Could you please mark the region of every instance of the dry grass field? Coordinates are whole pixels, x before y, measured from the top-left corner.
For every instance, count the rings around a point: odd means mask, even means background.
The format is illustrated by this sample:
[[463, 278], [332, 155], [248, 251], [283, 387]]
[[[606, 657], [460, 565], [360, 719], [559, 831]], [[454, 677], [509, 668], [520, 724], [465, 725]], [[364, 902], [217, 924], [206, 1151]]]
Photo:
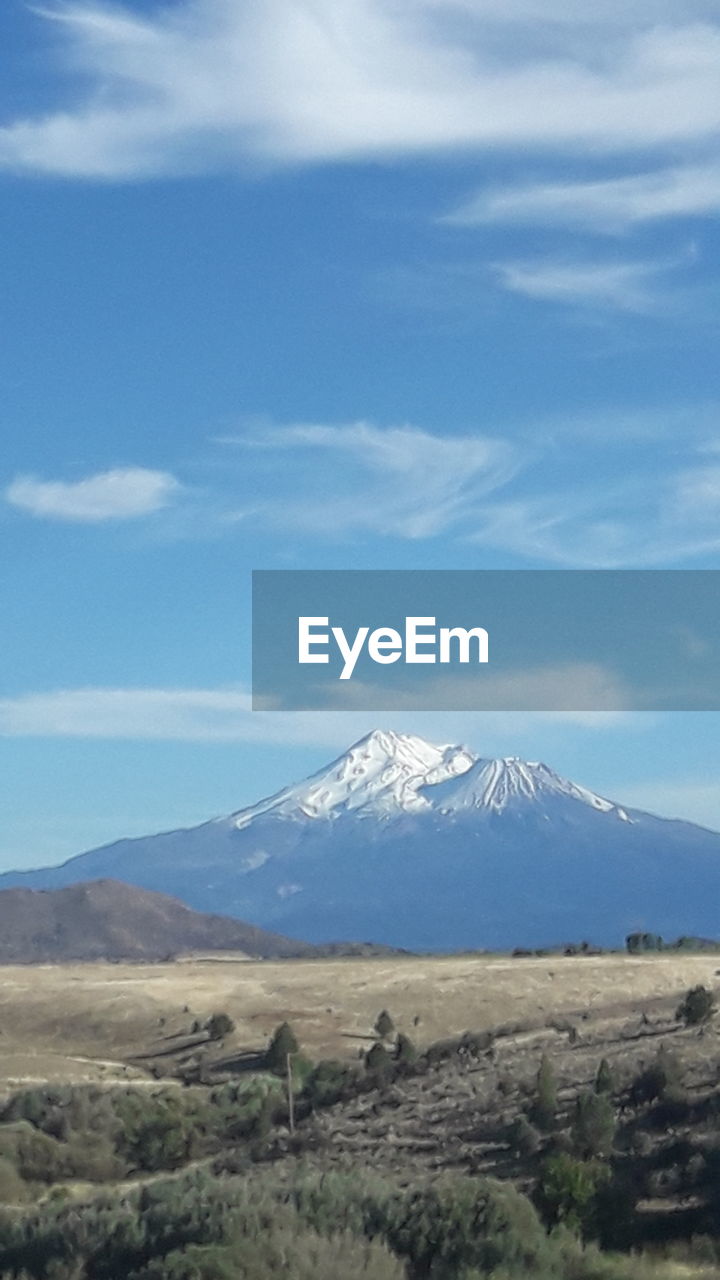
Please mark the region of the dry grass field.
[[671, 956], [633, 957], [609, 955], [597, 957], [522, 958], [470, 956], [261, 961], [199, 956], [164, 964], [92, 964], [0, 967], [0, 1089], [4, 1091], [29, 1082], [144, 1080], [151, 1062], [171, 1070], [176, 1046], [185, 1045], [194, 1022], [202, 1023], [215, 1011], [226, 1010], [237, 1026], [223, 1051], [260, 1050], [278, 1023], [289, 1019], [309, 1056], [354, 1058], [368, 1043], [377, 1013], [384, 1007], [419, 1046], [469, 1029], [479, 1030], [509, 1023], [542, 1022], [586, 1010], [594, 1017], [627, 1010], [638, 1014], [700, 982], [713, 989], [720, 985], [720, 958], [713, 956]]

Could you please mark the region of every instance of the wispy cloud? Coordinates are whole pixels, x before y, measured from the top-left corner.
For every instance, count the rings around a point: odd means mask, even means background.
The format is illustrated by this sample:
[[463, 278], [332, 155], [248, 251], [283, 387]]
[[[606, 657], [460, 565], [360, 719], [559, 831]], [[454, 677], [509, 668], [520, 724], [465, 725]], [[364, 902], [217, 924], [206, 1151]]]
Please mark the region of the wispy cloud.
[[[276, 712], [251, 711], [251, 696], [242, 688], [228, 687], [212, 689], [87, 687], [28, 693], [0, 699], [0, 737], [28, 737], [213, 742], [236, 742], [338, 747], [342, 749], [387, 719], [381, 712], [356, 711]], [[536, 726], [576, 724], [585, 728], [602, 730], [618, 726], [618, 713], [577, 712], [474, 714], [465, 710], [457, 715], [419, 711], [403, 714], [394, 726], [406, 732], [417, 732], [439, 742], [464, 742], [470, 733], [478, 743], [491, 733], [500, 753], [506, 753], [513, 732], [532, 732]]]
[[283, 450], [289, 485], [278, 501], [257, 502], [255, 515], [277, 525], [343, 537], [359, 532], [412, 539], [429, 538], [455, 528], [467, 518], [482, 499], [509, 481], [521, 464], [520, 453], [511, 443], [481, 434], [441, 435], [408, 426], [381, 428], [365, 421], [346, 425], [303, 424], [269, 429], [262, 437], [225, 438], [224, 443], [252, 449]]
[[656, 285], [666, 271], [677, 264], [659, 261], [569, 261], [563, 258], [548, 258], [536, 260], [521, 260], [496, 263], [494, 269], [501, 286], [508, 291], [536, 300], [574, 307], [620, 311], [633, 314], [648, 315], [667, 310], [668, 298]]
[[451, 225], [472, 227], [493, 223], [568, 227], [602, 233], [619, 233], [637, 225], [670, 218], [703, 216], [720, 211], [720, 163], [709, 162], [705, 164], [665, 168], [622, 177], [591, 181], [551, 182], [482, 190], [462, 203], [441, 221]]
[[[552, 484], [501, 498], [486, 507], [480, 524], [470, 538], [479, 545], [509, 551], [530, 559], [576, 568], [665, 567], [698, 560], [715, 561], [720, 551], [720, 479], [715, 468], [680, 468], [659, 458], [650, 484], [646, 465], [628, 459], [617, 463], [627, 472], [622, 480], [593, 484], [587, 477], [581, 481], [557, 473]], [[582, 470], [590, 472], [595, 464], [590, 452]]]
[[[485, 423], [486, 431], [447, 436], [406, 426], [385, 428], [370, 423], [269, 427], [261, 438], [247, 433], [224, 441], [237, 451], [241, 467], [222, 470], [246, 485], [253, 525], [279, 537], [291, 532], [302, 538], [333, 544], [358, 536], [416, 541], [443, 540], [457, 552], [475, 545], [537, 563], [602, 568], [675, 565], [720, 554], [720, 470], [714, 448], [719, 407], [705, 404], [643, 411], [614, 409], [583, 416], [504, 425]], [[273, 483], [269, 494], [262, 463], [269, 452]], [[281, 476], [271, 459], [281, 450], [284, 462]], [[225, 512], [232, 505], [229, 492], [224, 498]]]
[[242, 165], [316, 163], [505, 146], [576, 147], [622, 151], [707, 139], [720, 127], [717, 75], [720, 35], [711, 10], [699, 2], [685, 5], [681, 21], [671, 6], [657, 2], [631, 6], [554, 7], [512, 0], [506, 5], [455, 0], [414, 0], [402, 7], [389, 0], [267, 0], [261, 5], [239, 5], [233, 0], [188, 0], [143, 17], [133, 10], [90, 3], [69, 3], [43, 11], [64, 37], [68, 68], [83, 79], [56, 111], [7, 123], [0, 133], [0, 163], [9, 169], [107, 179], [136, 179], [160, 174], [236, 168]]
[[43, 480], [33, 476], [17, 476], [4, 491], [6, 502], [38, 518], [87, 523], [133, 519], [151, 514], [168, 506], [179, 494], [181, 487], [173, 475], [167, 472], [136, 467], [127, 467], [101, 472], [76, 481]]

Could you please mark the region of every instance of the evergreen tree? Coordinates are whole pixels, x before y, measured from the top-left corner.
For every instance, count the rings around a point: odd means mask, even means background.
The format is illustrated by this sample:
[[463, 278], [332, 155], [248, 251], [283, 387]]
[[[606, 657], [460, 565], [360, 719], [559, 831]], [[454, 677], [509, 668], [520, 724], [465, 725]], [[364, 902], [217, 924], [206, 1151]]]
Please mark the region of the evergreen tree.
[[557, 1108], [557, 1089], [555, 1073], [551, 1063], [547, 1055], [543, 1055], [537, 1075], [536, 1082], [536, 1097], [531, 1109], [530, 1118], [541, 1129], [548, 1130], [553, 1127]]
[[600, 1063], [596, 1075], [594, 1088], [596, 1094], [605, 1094], [612, 1095], [615, 1091], [615, 1083], [611, 1068], [607, 1059], [603, 1058]]
[[575, 1153], [583, 1160], [607, 1155], [611, 1151], [616, 1126], [615, 1117], [612, 1105], [606, 1094], [593, 1092], [578, 1096], [572, 1127], [572, 1140]]
[[278, 1073], [284, 1073], [287, 1069], [287, 1056], [295, 1054], [299, 1051], [298, 1042], [293, 1031], [288, 1022], [284, 1022], [277, 1027], [272, 1037], [266, 1053], [265, 1062], [268, 1069]]
[[407, 1064], [411, 1064], [415, 1062], [417, 1058], [417, 1050], [411, 1039], [402, 1032], [398, 1034], [396, 1046], [395, 1057], [398, 1062]]
[[391, 1069], [392, 1061], [390, 1056], [383, 1044], [378, 1042], [372, 1046], [365, 1057], [365, 1066], [369, 1074], [381, 1078], [387, 1075]]
[[395, 1027], [393, 1020], [388, 1011], [383, 1009], [377, 1018], [374, 1027], [375, 1032], [381, 1040], [387, 1039], [393, 1034]]

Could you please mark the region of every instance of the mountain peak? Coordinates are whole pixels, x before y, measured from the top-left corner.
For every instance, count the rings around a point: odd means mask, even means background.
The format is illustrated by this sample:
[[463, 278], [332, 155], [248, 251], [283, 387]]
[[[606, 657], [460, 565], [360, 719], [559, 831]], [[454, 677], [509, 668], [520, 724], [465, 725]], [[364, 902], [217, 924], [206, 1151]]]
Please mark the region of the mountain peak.
[[369, 816], [387, 818], [431, 808], [421, 789], [458, 776], [471, 767], [476, 757], [465, 748], [449, 744], [435, 745], [418, 736], [398, 733], [392, 730], [375, 729], [352, 745], [328, 766], [297, 785], [290, 787], [249, 809], [233, 815], [233, 823], [239, 830], [261, 814], [302, 819], [332, 819], [351, 813], [361, 817]]
[[470, 768], [459, 778], [440, 785], [433, 793], [433, 805], [444, 814], [479, 809], [501, 812], [514, 802], [532, 802], [545, 805], [552, 800], [560, 797], [577, 801], [601, 813], [614, 813], [621, 821], [631, 821], [624, 810], [610, 801], [583, 787], [560, 776], [542, 762], [527, 762], [516, 756], [493, 759], [476, 759]]

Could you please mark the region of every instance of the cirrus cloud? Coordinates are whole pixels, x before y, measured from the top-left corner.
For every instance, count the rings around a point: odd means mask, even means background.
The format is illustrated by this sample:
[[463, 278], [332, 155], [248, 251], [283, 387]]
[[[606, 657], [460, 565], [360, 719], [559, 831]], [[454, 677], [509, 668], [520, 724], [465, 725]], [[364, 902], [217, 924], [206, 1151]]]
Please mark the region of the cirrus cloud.
[[442, 219], [448, 225], [470, 227], [493, 223], [572, 227], [593, 232], [616, 233], [625, 231], [636, 225], [677, 217], [700, 217], [720, 211], [720, 163], [709, 162], [699, 165], [675, 167], [604, 179], [559, 182], [541, 182], [519, 186], [481, 190]]

